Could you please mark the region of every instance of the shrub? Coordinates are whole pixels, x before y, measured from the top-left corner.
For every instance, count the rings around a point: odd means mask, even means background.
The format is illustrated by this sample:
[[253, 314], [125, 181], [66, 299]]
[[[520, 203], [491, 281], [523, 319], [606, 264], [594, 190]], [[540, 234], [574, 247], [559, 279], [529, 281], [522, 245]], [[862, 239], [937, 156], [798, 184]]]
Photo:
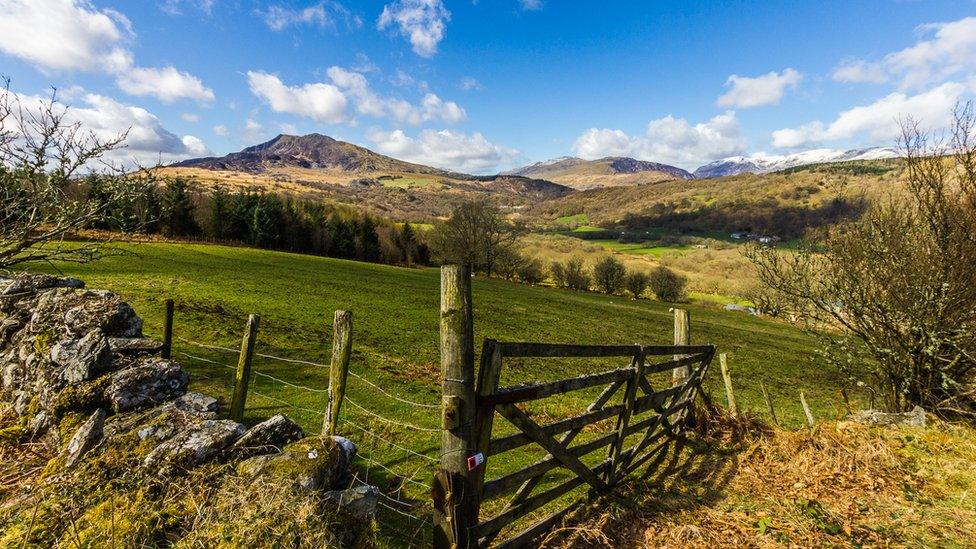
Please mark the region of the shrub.
[[564, 269], [567, 287], [576, 290], [588, 290], [590, 286], [591, 280], [590, 274], [584, 269], [583, 263], [580, 258], [574, 257], [565, 264]]
[[556, 261], [551, 264], [549, 269], [551, 278], [552, 278], [554, 284], [559, 287], [567, 287], [565, 269], [562, 263]]
[[876, 201], [860, 220], [827, 232], [795, 253], [755, 246], [747, 250], [765, 287], [787, 300], [790, 312], [796, 314], [822, 338], [828, 361], [854, 376], [869, 366], [874, 383], [889, 411], [903, 411], [919, 405], [944, 415], [976, 417], [976, 270], [972, 269], [976, 261], [976, 114], [971, 103], [957, 110], [947, 142], [932, 144], [912, 121], [903, 127], [902, 154], [905, 167], [904, 190]]
[[518, 268], [517, 273], [518, 279], [523, 283], [533, 285], [537, 284], [543, 280], [544, 276], [542, 263], [536, 258], [526, 259]]
[[648, 274], [642, 271], [636, 271], [636, 270], [627, 274], [625, 281], [626, 290], [631, 293], [634, 299], [639, 299], [646, 289], [650, 282], [650, 278]]
[[678, 274], [667, 267], [662, 265], [653, 270], [649, 278], [649, 285], [653, 293], [659, 300], [669, 302], [678, 302], [685, 298], [685, 288], [687, 281], [686, 277]]
[[621, 261], [612, 256], [607, 256], [597, 262], [594, 268], [594, 279], [597, 286], [602, 292], [611, 295], [617, 293], [623, 286], [625, 281], [626, 273], [625, 267]]

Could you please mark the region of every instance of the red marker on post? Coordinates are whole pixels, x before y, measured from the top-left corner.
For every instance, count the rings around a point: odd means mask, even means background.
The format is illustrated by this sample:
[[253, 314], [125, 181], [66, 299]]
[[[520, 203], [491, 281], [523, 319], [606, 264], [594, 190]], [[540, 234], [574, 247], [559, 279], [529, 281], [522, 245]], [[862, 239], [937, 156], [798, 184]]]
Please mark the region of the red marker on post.
[[485, 459], [484, 454], [480, 452], [476, 454], [467, 458], [467, 466], [469, 471], [473, 471], [479, 466], [484, 463]]

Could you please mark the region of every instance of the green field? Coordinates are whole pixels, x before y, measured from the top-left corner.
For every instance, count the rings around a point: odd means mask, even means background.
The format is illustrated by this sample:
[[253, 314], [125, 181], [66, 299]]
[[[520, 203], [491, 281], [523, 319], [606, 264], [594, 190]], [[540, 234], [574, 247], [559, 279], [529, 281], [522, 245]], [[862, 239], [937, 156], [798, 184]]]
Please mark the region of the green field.
[[624, 243], [617, 240], [609, 239], [599, 239], [597, 240], [587, 240], [588, 243], [599, 245], [606, 249], [616, 251], [620, 253], [635, 255], [645, 255], [658, 258], [668, 253], [680, 254], [692, 249], [692, 246], [686, 245], [680, 245], [662, 246], [651, 243]]
[[[395, 489], [400, 500], [415, 501], [420, 515], [430, 499], [422, 485], [399, 481], [392, 473], [427, 484], [435, 467], [417, 453], [436, 460], [439, 448], [439, 369], [438, 336], [439, 277], [437, 269], [412, 269], [233, 247], [173, 244], [125, 245], [131, 253], [87, 265], [58, 265], [64, 273], [84, 279], [89, 287], [110, 289], [129, 301], [145, 319], [147, 335], [160, 336], [164, 300], [176, 299], [175, 335], [181, 338], [230, 347], [238, 346], [247, 314], [261, 314], [258, 352], [326, 363], [330, 352], [332, 311], [349, 308], [354, 314], [354, 353], [350, 381], [342, 433], [356, 441], [364, 458], [361, 475], [382, 488]], [[672, 320], [668, 304], [645, 300], [637, 302], [622, 297], [522, 285], [479, 277], [473, 282], [476, 348], [486, 336], [498, 340], [591, 343], [669, 343], [672, 338]], [[789, 425], [800, 426], [799, 390], [804, 392], [818, 418], [838, 416], [842, 406], [837, 395], [843, 379], [837, 372], [812, 362], [814, 340], [795, 328], [742, 314], [691, 306], [693, 343], [712, 343], [729, 355], [741, 407], [764, 411], [759, 381], [772, 392], [780, 419]], [[311, 432], [317, 432], [327, 395], [257, 376], [247, 406], [246, 423], [254, 423], [280, 412], [288, 413]], [[174, 351], [193, 376], [193, 388], [221, 397], [225, 403], [231, 391], [233, 354], [198, 349], [177, 339]], [[501, 384], [558, 378], [619, 367], [621, 363], [589, 361], [537, 362], [506, 362]], [[286, 382], [323, 391], [329, 374], [321, 367], [258, 359], [254, 369]], [[580, 412], [592, 396], [581, 394], [556, 404], [532, 406], [530, 413], [554, 418]], [[723, 393], [716, 366], [705, 382], [716, 398]], [[187, 358], [182, 352], [223, 364], [216, 365]], [[361, 379], [366, 379], [402, 401], [384, 395]], [[403, 528], [409, 530], [412, 522], [391, 514], [393, 520], [405, 521]], [[430, 408], [410, 406], [404, 400], [427, 404]], [[518, 459], [535, 459], [527, 451]], [[504, 468], [503, 459], [492, 464]]]

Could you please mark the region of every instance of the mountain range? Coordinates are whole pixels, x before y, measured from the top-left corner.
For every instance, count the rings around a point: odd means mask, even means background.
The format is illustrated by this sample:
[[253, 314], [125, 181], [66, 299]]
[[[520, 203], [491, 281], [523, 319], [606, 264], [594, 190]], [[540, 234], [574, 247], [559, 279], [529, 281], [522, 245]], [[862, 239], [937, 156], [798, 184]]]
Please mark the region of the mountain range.
[[805, 165], [832, 162], [886, 159], [899, 157], [900, 153], [897, 149], [889, 147], [876, 147], [872, 148], [843, 150], [833, 149], [816, 149], [784, 155], [774, 155], [758, 154], [747, 156], [736, 156], [724, 158], [704, 165], [698, 168], [693, 172], [695, 177], [700, 179], [736, 175], [743, 173], [752, 173], [759, 174], [773, 172]]
[[[758, 154], [723, 158], [697, 168], [693, 173], [671, 165], [622, 157], [607, 157], [594, 160], [587, 160], [575, 157], [560, 157], [500, 173], [495, 179], [509, 177], [542, 180], [578, 190], [607, 187], [631, 186], [670, 180], [704, 179], [750, 173], [761, 174], [817, 163], [897, 158], [900, 151], [889, 147], [872, 148], [843, 150], [835, 149], [817, 149], [783, 155]], [[261, 173], [290, 168], [360, 175], [383, 174], [413, 174], [457, 180], [485, 180], [485, 176], [477, 177], [404, 161], [380, 154], [364, 147], [337, 140], [328, 136], [314, 133], [302, 136], [279, 135], [267, 142], [219, 157], [209, 157], [186, 160], [172, 165], [178, 168], [194, 168], [215, 171]]]
[[579, 190], [602, 187], [621, 186], [629, 186], [666, 180], [679, 179], [693, 179], [693, 175], [687, 171], [670, 165], [624, 157], [607, 157], [594, 160], [586, 160], [574, 157], [560, 157], [502, 173], [506, 175], [517, 175], [545, 179]]

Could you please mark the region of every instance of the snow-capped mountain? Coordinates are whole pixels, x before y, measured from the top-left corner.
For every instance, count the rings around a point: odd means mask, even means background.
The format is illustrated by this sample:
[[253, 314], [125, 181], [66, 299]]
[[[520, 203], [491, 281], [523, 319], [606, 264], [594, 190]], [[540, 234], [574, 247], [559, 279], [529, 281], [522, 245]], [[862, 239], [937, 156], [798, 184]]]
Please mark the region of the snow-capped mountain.
[[708, 178], [735, 175], [742, 173], [767, 173], [805, 165], [828, 162], [835, 162], [895, 158], [901, 155], [898, 150], [890, 147], [877, 147], [873, 148], [843, 150], [835, 149], [816, 149], [785, 155], [768, 155], [761, 153], [748, 156], [735, 156], [721, 159], [699, 167], [694, 172], [695, 178]]

